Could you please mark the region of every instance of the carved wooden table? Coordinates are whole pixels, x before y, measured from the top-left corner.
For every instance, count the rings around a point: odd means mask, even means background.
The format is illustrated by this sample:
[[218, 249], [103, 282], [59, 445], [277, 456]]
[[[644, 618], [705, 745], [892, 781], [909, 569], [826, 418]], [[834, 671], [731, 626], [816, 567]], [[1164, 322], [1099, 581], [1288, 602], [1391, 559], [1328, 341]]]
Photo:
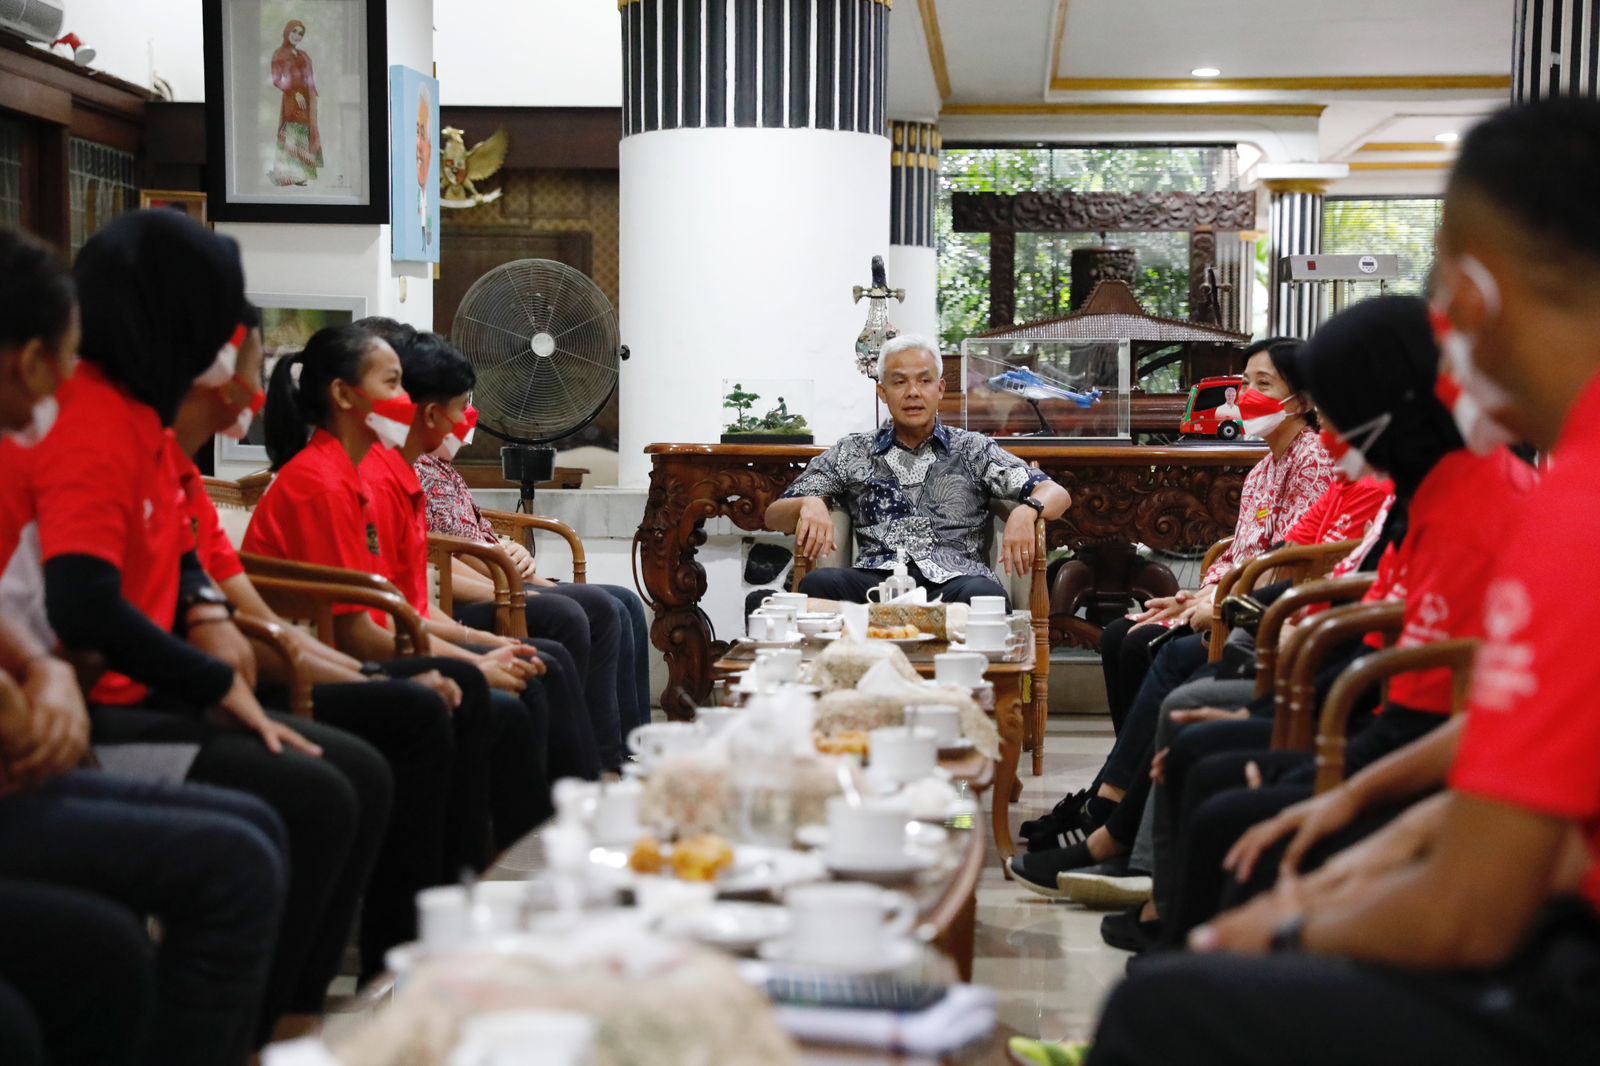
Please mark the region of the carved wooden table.
[[[709, 698], [712, 662], [726, 645], [715, 646], [710, 622], [698, 605], [707, 589], [706, 572], [694, 556], [705, 540], [704, 521], [721, 516], [748, 532], [762, 530], [765, 510], [792, 483], [821, 447], [785, 445], [652, 444], [644, 450], [653, 458], [647, 506], [636, 539], [641, 583], [655, 615], [651, 640], [664, 654], [670, 675], [660, 703], [672, 719], [688, 718], [691, 707]], [[1244, 473], [1267, 454], [1263, 445], [1124, 446], [1039, 444], [1017, 439], [1005, 441], [1006, 450], [1040, 467], [1074, 496], [1071, 509], [1049, 527], [1049, 546], [1078, 548], [1105, 541], [1133, 541], [1166, 551], [1201, 551], [1234, 529]]]

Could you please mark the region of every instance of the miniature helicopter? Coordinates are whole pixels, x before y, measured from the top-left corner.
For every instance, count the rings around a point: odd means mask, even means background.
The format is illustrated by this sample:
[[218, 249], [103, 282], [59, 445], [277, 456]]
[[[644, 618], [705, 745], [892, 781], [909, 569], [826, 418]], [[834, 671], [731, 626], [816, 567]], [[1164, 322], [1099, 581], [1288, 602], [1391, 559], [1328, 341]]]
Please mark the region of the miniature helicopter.
[[991, 390], [1016, 395], [1029, 403], [1040, 424], [1039, 434], [1048, 436], [1054, 433], [1039, 406], [1041, 401], [1049, 399], [1064, 399], [1072, 402], [1081, 408], [1088, 409], [1098, 403], [1102, 395], [1101, 389], [1093, 389], [1084, 394], [1052, 383], [1033, 371], [1025, 368], [1014, 368], [1003, 373], [987, 379], [984, 384]]

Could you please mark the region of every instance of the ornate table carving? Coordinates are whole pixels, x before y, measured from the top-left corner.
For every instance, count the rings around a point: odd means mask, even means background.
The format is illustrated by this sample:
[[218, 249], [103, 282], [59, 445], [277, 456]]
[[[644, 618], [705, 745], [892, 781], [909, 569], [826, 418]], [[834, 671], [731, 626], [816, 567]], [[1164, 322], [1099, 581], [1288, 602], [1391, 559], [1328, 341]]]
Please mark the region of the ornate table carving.
[[[699, 604], [707, 589], [706, 572], [695, 556], [705, 541], [704, 523], [709, 518], [726, 517], [742, 530], [762, 530], [765, 510], [823, 449], [814, 446], [654, 444], [644, 449], [652, 458], [652, 474], [645, 514], [635, 538], [639, 584], [655, 614], [651, 640], [665, 655], [670, 679], [661, 696], [662, 708], [673, 718], [687, 718], [690, 706], [709, 697], [712, 662], [722, 651]], [[1034, 445], [1015, 439], [1006, 443], [1007, 450], [1038, 465], [1073, 494], [1073, 505], [1064, 518], [1049, 524], [1049, 545], [1078, 548], [1108, 541], [1135, 541], [1168, 551], [1201, 551], [1233, 530], [1244, 473], [1266, 453], [1260, 445], [1164, 447]]]

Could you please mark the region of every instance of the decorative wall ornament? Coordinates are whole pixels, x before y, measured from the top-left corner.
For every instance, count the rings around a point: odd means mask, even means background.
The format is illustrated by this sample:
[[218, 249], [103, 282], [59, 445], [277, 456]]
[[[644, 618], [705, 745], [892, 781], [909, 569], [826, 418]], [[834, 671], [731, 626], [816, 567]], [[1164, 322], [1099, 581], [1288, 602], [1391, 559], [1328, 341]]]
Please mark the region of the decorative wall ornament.
[[1012, 194], [990, 193], [954, 193], [952, 199], [953, 228], [960, 232], [1010, 231], [1037, 232], [1179, 231], [1207, 224], [1217, 230], [1248, 230], [1254, 227], [1256, 204], [1254, 192], [1077, 193], [1065, 189]]
[[441, 206], [454, 209], [464, 209], [495, 201], [503, 190], [479, 191], [474, 183], [494, 176], [505, 163], [510, 140], [504, 129], [498, 130], [487, 139], [467, 150], [462, 130], [447, 126], [442, 132], [444, 137], [440, 173], [442, 195]]
[[876, 381], [878, 376], [877, 364], [880, 351], [885, 343], [899, 334], [899, 330], [888, 320], [887, 299], [891, 296], [903, 303], [905, 298], [905, 289], [888, 289], [883, 258], [875, 255], [872, 259], [872, 284], [870, 288], [852, 286], [853, 302], [859, 302], [865, 295], [869, 300], [869, 310], [866, 323], [855, 344], [856, 364], [861, 373]]

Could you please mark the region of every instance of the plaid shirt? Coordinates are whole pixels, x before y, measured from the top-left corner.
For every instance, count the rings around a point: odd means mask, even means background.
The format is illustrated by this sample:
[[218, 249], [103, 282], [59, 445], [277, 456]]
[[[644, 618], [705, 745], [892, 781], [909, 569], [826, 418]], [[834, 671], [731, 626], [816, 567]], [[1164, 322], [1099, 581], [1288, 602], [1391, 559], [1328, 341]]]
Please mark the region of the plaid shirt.
[[450, 462], [425, 454], [415, 461], [414, 468], [426, 496], [429, 532], [461, 537], [486, 544], [498, 544], [491, 522], [482, 515], [463, 477]]
[[784, 494], [785, 498], [820, 496], [849, 511], [853, 523], [857, 550], [854, 566], [865, 569], [888, 569], [899, 547], [931, 583], [942, 583], [964, 575], [994, 577], [982, 556], [991, 519], [990, 499], [1022, 500], [1048, 478], [983, 435], [935, 424], [934, 433], [913, 452], [897, 442], [891, 424], [878, 431], [848, 434], [811, 462]]

